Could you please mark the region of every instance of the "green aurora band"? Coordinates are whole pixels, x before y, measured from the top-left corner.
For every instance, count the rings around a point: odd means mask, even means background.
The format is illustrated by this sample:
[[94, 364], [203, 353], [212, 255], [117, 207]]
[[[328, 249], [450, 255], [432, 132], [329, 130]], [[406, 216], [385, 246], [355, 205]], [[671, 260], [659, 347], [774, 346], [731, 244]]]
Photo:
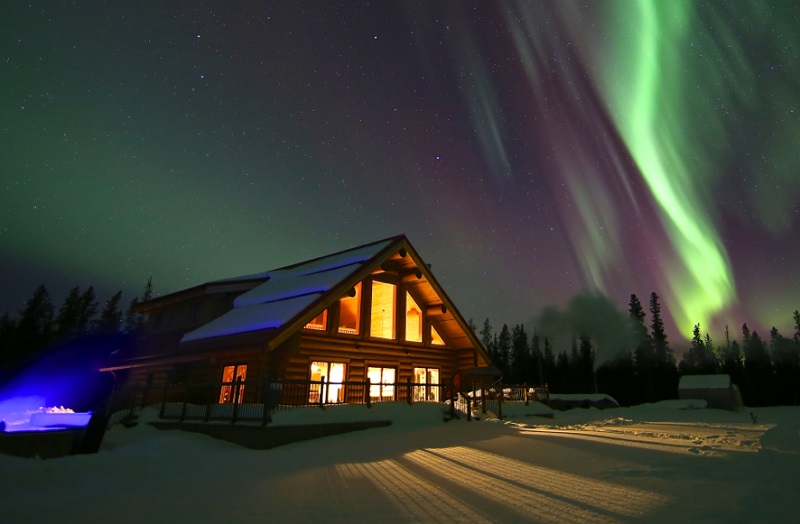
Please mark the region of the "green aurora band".
[[[625, 31], [617, 34], [630, 35], [633, 39], [618, 42], [629, 74], [624, 82], [616, 79], [609, 97], [612, 108], [612, 118], [659, 207], [663, 224], [677, 255], [678, 263], [668, 269], [669, 289], [667, 293], [675, 321], [682, 332], [690, 332], [695, 322], [705, 326], [735, 300], [736, 295], [732, 269], [726, 252], [707, 211], [701, 190], [709, 166], [702, 165], [702, 153], [695, 154], [690, 130], [698, 116], [688, 104], [681, 79], [686, 74], [679, 43], [687, 40], [692, 22], [692, 3], [638, 1], [637, 19], [627, 19]], [[707, 119], [710, 126], [720, 124]]]

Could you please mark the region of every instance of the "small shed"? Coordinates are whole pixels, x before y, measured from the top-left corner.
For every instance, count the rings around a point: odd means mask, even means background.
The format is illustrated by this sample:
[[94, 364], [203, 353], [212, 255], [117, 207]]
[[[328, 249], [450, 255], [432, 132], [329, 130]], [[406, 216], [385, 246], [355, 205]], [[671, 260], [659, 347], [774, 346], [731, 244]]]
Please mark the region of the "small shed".
[[717, 374], [715, 375], [686, 375], [681, 377], [679, 384], [678, 395], [679, 399], [700, 399], [706, 401], [707, 407], [735, 411], [740, 410], [743, 406], [741, 395], [738, 387], [731, 382], [729, 374]]

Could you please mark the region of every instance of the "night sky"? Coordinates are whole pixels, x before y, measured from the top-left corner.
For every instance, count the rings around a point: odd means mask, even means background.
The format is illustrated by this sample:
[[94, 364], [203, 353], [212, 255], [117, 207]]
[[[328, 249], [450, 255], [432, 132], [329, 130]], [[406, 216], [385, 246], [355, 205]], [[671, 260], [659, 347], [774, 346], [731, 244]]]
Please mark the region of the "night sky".
[[719, 342], [726, 323], [737, 337], [743, 321], [766, 338], [772, 325], [792, 335], [792, 312], [800, 307], [800, 3], [785, 1], [430, 2], [190, 1], [4, 2], [0, 28], [0, 311], [18, 312], [39, 283], [48, 286], [57, 308], [69, 287], [94, 285], [101, 303], [122, 288], [126, 305], [151, 277], [159, 295], [212, 280], [267, 270], [404, 232], [466, 318], [531, 327], [544, 307], [564, 308], [579, 292], [601, 292], [626, 311], [630, 294], [636, 293], [645, 305], [652, 290], [659, 294], [672, 341], [689, 337], [696, 322]]

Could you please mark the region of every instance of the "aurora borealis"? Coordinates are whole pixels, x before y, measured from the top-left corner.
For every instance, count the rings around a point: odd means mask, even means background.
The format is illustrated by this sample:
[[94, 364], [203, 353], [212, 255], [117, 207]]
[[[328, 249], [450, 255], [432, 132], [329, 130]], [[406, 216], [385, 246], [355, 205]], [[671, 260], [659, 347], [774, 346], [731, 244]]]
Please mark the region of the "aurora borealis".
[[793, 2], [735, 2], [610, 0], [593, 2], [108, 2], [7, 2], [0, 24], [0, 138], [0, 311], [18, 311], [37, 285], [46, 284], [57, 304], [69, 287], [94, 285], [101, 301], [120, 288], [129, 301], [152, 275], [156, 293], [166, 293], [211, 280], [270, 269], [397, 234], [406, 233], [466, 318], [529, 326], [546, 305], [562, 306], [583, 290], [602, 292], [626, 310], [629, 295], [660, 294], [671, 338], [689, 338], [695, 323], [719, 339], [726, 324], [736, 334], [744, 321], [765, 336], [772, 325], [791, 335], [791, 313], [800, 306], [800, 4]]

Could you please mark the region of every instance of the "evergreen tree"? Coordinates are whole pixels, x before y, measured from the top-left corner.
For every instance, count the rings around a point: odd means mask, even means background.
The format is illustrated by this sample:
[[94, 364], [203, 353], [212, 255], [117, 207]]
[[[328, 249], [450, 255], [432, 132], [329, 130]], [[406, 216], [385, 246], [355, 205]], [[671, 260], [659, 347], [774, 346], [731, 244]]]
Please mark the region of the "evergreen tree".
[[703, 339], [699, 324], [696, 324], [693, 329], [693, 335], [690, 348], [679, 365], [680, 372], [684, 375], [697, 374], [712, 374], [716, 372], [715, 358], [712, 351], [709, 347], [711, 344], [710, 337], [707, 337], [707, 341]]
[[766, 346], [756, 331], [751, 333], [746, 324], [742, 324], [745, 376], [745, 387], [743, 393], [746, 405], [759, 406], [769, 405], [772, 401], [772, 366]]
[[79, 326], [82, 304], [82, 297], [80, 289], [77, 285], [70, 290], [58, 311], [55, 321], [55, 340], [60, 343], [71, 339], [77, 336], [79, 330]]
[[[147, 302], [152, 298], [153, 292], [152, 277], [148, 278], [144, 291], [143, 298], [136, 297], [129, 303], [129, 307], [126, 313], [125, 326], [125, 332], [135, 337], [139, 336], [144, 333], [145, 323], [145, 316], [137, 311], [137, 306], [141, 303]], [[488, 345], [484, 344], [487, 350], [491, 350]]]
[[[16, 320], [12, 318], [9, 312], [5, 312], [1, 318], [0, 316], [0, 366], [9, 366], [14, 363], [14, 346], [16, 330]], [[0, 376], [1, 381], [3, 377]]]
[[800, 342], [800, 311], [796, 310], [795, 311], [793, 315], [795, 333], [794, 331], [794, 339], [796, 342]]
[[94, 318], [97, 314], [98, 304], [93, 286], [90, 286], [81, 296], [77, 327], [77, 335], [82, 336], [90, 333], [93, 323]]
[[770, 348], [775, 376], [775, 397], [774, 402], [780, 405], [792, 405], [797, 404], [798, 396], [800, 389], [800, 352], [797, 344], [794, 340], [785, 338], [773, 327], [770, 334]]
[[34, 292], [32, 297], [27, 301], [25, 306], [21, 313], [16, 327], [15, 346], [12, 353], [12, 361], [19, 362], [30, 358], [43, 349], [51, 342], [54, 310], [49, 293], [44, 285], [40, 285]]
[[676, 398], [679, 379], [679, 376], [674, 357], [669, 346], [663, 321], [661, 317], [661, 308], [658, 295], [653, 291], [650, 297], [651, 331], [655, 361], [654, 372], [654, 387], [656, 400], [662, 400]]
[[720, 367], [722, 373], [729, 375], [731, 382], [741, 388], [744, 381], [744, 369], [741, 349], [738, 342], [730, 339], [729, 329], [726, 324], [725, 331], [725, 343], [720, 352]]
[[102, 334], [113, 334], [119, 332], [122, 326], [122, 314], [118, 307], [122, 296], [121, 290], [116, 293], [107, 301], [95, 327], [95, 331]]
[[491, 349], [493, 338], [493, 334], [491, 324], [489, 318], [486, 318], [483, 324], [483, 326], [479, 332], [480, 340], [483, 345], [492, 356], [493, 352]]
[[527, 335], [523, 325], [516, 325], [512, 328], [511, 339], [511, 360], [508, 381], [513, 384], [521, 384], [526, 382], [526, 375], [530, 359]]
[[551, 391], [559, 393], [570, 393], [574, 392], [571, 387], [570, 380], [571, 369], [569, 357], [565, 351], [558, 352], [556, 359], [555, 372], [553, 377]]
[[631, 339], [634, 345], [633, 354], [636, 378], [640, 401], [651, 402], [656, 401], [654, 375], [656, 366], [656, 362], [652, 339], [645, 324], [645, 313], [637, 296], [632, 293], [629, 304], [629, 318], [631, 334]]
[[512, 346], [512, 339], [511, 334], [506, 324], [504, 324], [501, 329], [500, 333], [497, 338], [496, 349], [497, 360], [496, 365], [502, 374], [503, 381], [508, 381], [510, 377], [509, 376], [510, 358]]
[[536, 384], [543, 387], [545, 383], [544, 366], [544, 357], [540, 347], [540, 341], [535, 328], [531, 341], [530, 363], [526, 377], [527, 384]]
[[544, 377], [542, 385], [545, 385], [549, 387], [553, 385], [553, 381], [556, 375], [556, 358], [551, 346], [548, 338], [545, 336], [544, 342], [543, 359], [542, 368]]
[[585, 335], [581, 335], [579, 339], [578, 362], [577, 360], [576, 373], [579, 378], [579, 387], [578, 392], [584, 393], [589, 392], [597, 393], [595, 381], [594, 370], [595, 353], [591, 338]]

